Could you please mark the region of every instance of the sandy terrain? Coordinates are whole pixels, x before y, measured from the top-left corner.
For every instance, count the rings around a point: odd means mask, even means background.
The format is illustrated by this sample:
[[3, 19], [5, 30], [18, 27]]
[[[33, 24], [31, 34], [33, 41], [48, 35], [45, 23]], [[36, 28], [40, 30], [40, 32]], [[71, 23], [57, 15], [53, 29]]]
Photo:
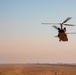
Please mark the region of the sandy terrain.
[[76, 67], [74, 66], [65, 66], [51, 65], [0, 65], [0, 75], [76, 75]]

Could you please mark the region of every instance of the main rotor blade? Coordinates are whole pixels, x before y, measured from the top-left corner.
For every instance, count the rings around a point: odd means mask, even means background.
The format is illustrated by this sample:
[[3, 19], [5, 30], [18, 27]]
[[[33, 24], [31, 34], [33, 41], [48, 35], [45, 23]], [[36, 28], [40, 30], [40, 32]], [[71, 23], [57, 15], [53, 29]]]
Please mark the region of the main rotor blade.
[[73, 33], [65, 33], [68, 34], [76, 34], [76, 32], [71, 32]]
[[72, 18], [70, 17], [69, 17], [63, 22], [62, 23], [62, 24], [66, 22]]
[[56, 25], [57, 24], [62, 24], [60, 23], [40, 23], [43, 24], [51, 24], [49, 25], [54, 24]]
[[51, 26], [53, 27], [58, 30], [58, 27], [56, 26]]
[[76, 25], [69, 24], [65, 24], [63, 25], [70, 26], [74, 26]]

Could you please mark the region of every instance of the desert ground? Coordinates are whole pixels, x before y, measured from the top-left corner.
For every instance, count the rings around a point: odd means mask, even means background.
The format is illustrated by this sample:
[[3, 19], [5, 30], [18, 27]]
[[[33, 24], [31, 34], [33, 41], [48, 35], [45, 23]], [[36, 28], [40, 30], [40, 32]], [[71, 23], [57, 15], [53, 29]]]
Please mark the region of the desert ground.
[[76, 65], [71, 66], [73, 65], [52, 65], [48, 64], [50, 65], [44, 64], [45, 65], [41, 64], [37, 65], [39, 64], [3, 64], [1, 65], [0, 66], [0, 75], [76, 75]]

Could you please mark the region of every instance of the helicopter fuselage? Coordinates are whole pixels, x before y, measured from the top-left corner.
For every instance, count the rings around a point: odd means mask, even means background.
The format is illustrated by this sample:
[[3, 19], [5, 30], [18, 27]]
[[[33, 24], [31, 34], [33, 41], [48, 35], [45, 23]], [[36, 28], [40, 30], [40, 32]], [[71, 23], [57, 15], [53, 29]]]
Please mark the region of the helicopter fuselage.
[[60, 29], [58, 32], [58, 35], [59, 41], [68, 41], [67, 34], [66, 34], [64, 29]]

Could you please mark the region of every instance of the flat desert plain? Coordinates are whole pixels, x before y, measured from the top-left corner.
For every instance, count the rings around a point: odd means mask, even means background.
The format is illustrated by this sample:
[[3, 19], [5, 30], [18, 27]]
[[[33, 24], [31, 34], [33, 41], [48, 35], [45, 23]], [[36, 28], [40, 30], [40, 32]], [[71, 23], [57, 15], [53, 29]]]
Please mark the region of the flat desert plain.
[[33, 64], [6, 64], [8, 65], [4, 64], [2, 65], [0, 65], [0, 75], [76, 75], [76, 66], [72, 65], [74, 66], [67, 65], [69, 66], [65, 65], [45, 65], [39, 64], [41, 65]]

